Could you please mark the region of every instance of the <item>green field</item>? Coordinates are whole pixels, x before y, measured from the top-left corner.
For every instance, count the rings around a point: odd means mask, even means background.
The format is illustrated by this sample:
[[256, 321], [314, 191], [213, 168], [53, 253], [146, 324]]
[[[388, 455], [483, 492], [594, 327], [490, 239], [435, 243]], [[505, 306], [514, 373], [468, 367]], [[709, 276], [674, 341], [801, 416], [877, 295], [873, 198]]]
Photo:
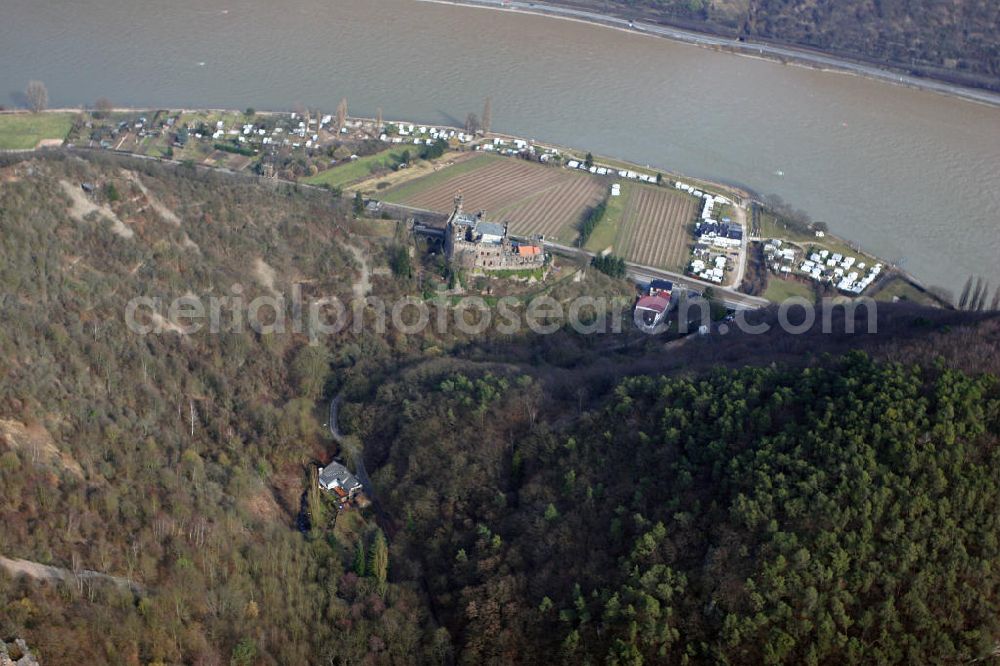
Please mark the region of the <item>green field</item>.
[[941, 307], [941, 303], [931, 296], [919, 290], [904, 278], [897, 276], [891, 278], [887, 284], [877, 292], [874, 298], [876, 301], [887, 302], [892, 302], [897, 298], [901, 300], [931, 307]]
[[19, 113], [15, 114], [0, 114], [0, 149], [10, 150], [29, 149], [35, 148], [39, 141], [46, 139], [64, 139], [72, 126], [73, 114], [69, 113]]
[[399, 162], [402, 150], [398, 149], [387, 149], [377, 153], [340, 164], [310, 177], [303, 179], [304, 183], [316, 185], [325, 185], [332, 188], [345, 186], [367, 178], [371, 172], [379, 168], [390, 168]]
[[833, 253], [838, 253], [848, 256], [855, 256], [871, 265], [878, 261], [876, 257], [856, 250], [845, 241], [828, 233], [822, 238], [815, 237], [815, 233], [808, 232], [804, 233], [789, 228], [778, 222], [773, 214], [764, 212], [761, 216], [761, 237], [766, 239], [775, 238], [794, 242], [802, 246], [807, 251], [812, 245], [819, 249], [826, 249]]
[[798, 297], [803, 298], [811, 302], [815, 301], [815, 293], [811, 287], [799, 281], [785, 280], [772, 275], [768, 281], [768, 287], [763, 296], [770, 301], [777, 303], [781, 302], [792, 297]]
[[217, 121], [223, 121], [227, 129], [239, 126], [245, 122], [254, 122], [251, 118], [240, 112], [224, 111], [191, 111], [182, 113], [177, 121], [179, 125], [186, 124], [190, 127], [196, 127], [198, 124], [203, 123], [214, 128]]
[[608, 197], [608, 210], [592, 233], [585, 246], [588, 251], [603, 252], [610, 246], [614, 254], [644, 265], [655, 266], [677, 271], [683, 270], [689, 258], [691, 240], [690, 223], [696, 213], [695, 199], [672, 189], [653, 185], [622, 182], [622, 194], [618, 197]]
[[608, 196], [605, 214], [593, 231], [585, 246], [588, 251], [601, 252], [615, 244], [618, 238], [627, 203], [632, 193], [633, 184], [627, 182], [621, 182], [621, 195], [617, 197]]

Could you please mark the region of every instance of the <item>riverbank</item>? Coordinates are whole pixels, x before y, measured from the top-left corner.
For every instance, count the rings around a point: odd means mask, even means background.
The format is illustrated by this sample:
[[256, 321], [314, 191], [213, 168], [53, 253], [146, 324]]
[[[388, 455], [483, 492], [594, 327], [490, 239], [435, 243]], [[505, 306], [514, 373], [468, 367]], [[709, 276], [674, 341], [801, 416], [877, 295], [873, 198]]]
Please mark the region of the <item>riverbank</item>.
[[697, 32], [675, 27], [630, 20], [619, 16], [592, 12], [539, 2], [525, 2], [510, 0], [418, 0], [424, 2], [533, 15], [585, 23], [632, 33], [657, 37], [727, 52], [741, 56], [794, 65], [827, 72], [849, 74], [896, 85], [940, 94], [994, 107], [1000, 107], [1000, 94], [984, 89], [973, 88], [937, 79], [912, 75], [860, 61], [854, 61], [796, 47], [759, 42], [744, 42], [704, 32]]
[[[118, 108], [99, 115], [60, 109], [37, 114], [0, 112], [0, 136], [7, 120], [20, 127], [26, 117], [44, 126], [45, 116], [73, 117], [72, 128], [64, 138], [68, 147], [104, 150], [175, 163], [186, 163], [254, 177], [265, 175], [305, 187], [322, 186], [335, 192], [357, 192], [369, 198], [394, 200], [441, 213], [459, 190], [472, 199], [479, 197], [501, 211], [522, 234], [545, 234], [546, 242], [576, 246], [578, 222], [593, 205], [592, 200], [599, 193], [608, 206], [586, 247], [592, 254], [614, 252], [644, 271], [661, 271], [669, 279], [689, 281], [740, 297], [750, 242], [785, 237], [758, 228], [756, 212], [751, 224], [746, 211], [767, 206], [751, 190], [704, 179], [693, 179], [672, 171], [591, 154], [582, 149], [520, 138], [507, 133], [467, 134], [458, 128], [386, 120], [380, 127], [375, 119], [352, 117], [339, 130], [328, 124], [332, 117], [276, 111]], [[696, 208], [709, 198], [724, 203], [708, 222], [740, 230], [735, 243], [715, 243], [716, 230], [701, 239], [689, 229]], [[892, 266], [836, 235], [805, 233], [813, 250], [857, 256], [859, 262]], [[368, 157], [330, 160], [334, 150], [380, 140], [386, 147]], [[280, 146], [288, 163], [311, 164], [312, 178], [290, 173], [275, 157]], [[896, 275], [923, 292], [927, 289], [916, 279], [893, 266], [884, 277]], [[424, 151], [440, 140], [449, 146], [434, 157], [423, 158]], [[720, 265], [725, 273], [705, 279], [705, 262]], [[327, 172], [345, 181], [336, 187], [316, 179]], [[607, 191], [611, 182], [625, 183], [620, 195]], [[496, 170], [485, 159], [506, 161], [509, 166]], [[681, 201], [693, 194], [698, 203], [688, 210]], [[633, 195], [642, 200], [643, 215], [630, 203]], [[60, 140], [45, 137], [38, 147], [51, 147]], [[434, 205], [419, 200], [433, 190]], [[581, 188], [573, 184], [575, 178], [593, 182]], [[473, 170], [493, 176], [469, 178]], [[565, 174], [553, 180], [552, 167]], [[430, 171], [416, 167], [429, 163]], [[468, 161], [479, 154], [475, 166]]]

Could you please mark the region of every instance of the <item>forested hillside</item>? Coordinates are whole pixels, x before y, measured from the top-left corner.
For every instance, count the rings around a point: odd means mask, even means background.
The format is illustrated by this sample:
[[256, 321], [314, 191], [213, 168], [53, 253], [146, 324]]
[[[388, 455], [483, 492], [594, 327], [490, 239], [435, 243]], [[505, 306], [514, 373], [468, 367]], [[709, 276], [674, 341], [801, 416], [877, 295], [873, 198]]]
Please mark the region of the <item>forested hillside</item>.
[[571, 416], [572, 425], [560, 429], [542, 415], [550, 404], [533, 377], [488, 371], [446, 372], [379, 387], [371, 399], [366, 437], [391, 444], [378, 477], [398, 526], [394, 541], [395, 559], [416, 562], [396, 571], [402, 577], [423, 576], [437, 616], [454, 635], [464, 663], [737, 663], [842, 664], [966, 662], [992, 653], [999, 635], [1000, 483], [995, 471], [1000, 460], [1000, 395], [996, 376], [971, 376], [939, 366], [923, 368], [876, 362], [859, 353], [804, 369], [761, 368], [714, 372], [693, 378], [637, 377], [624, 380], [593, 409]]
[[986, 0], [959, 0], [952, 2], [925, 0], [613, 0], [559, 0], [559, 4], [575, 5], [598, 11], [612, 10], [623, 15], [675, 24], [695, 29], [706, 29], [751, 41], [764, 40], [813, 48], [833, 54], [890, 65], [912, 72], [1000, 90], [1000, 4]]
[[[432, 645], [419, 601], [407, 588], [393, 589], [389, 602], [348, 577], [351, 556], [335, 540], [301, 534], [294, 522], [309, 463], [332, 455], [315, 406], [333, 360], [292, 333], [261, 336], [247, 328], [225, 335], [135, 335], [126, 329], [123, 314], [129, 297], [229, 293], [240, 284], [247, 299], [286, 289], [294, 281], [326, 294], [347, 294], [357, 271], [338, 227], [348, 215], [330, 196], [263, 187], [185, 168], [177, 170], [148, 163], [55, 158], [15, 162], [0, 169], [0, 525], [0, 556], [116, 575], [138, 588], [86, 579], [67, 585], [12, 578], [0, 567], [0, 636], [25, 638], [45, 664], [160, 663], [328, 663], [336, 658], [357, 662], [378, 643], [398, 659]], [[97, 210], [75, 219], [82, 183], [94, 184]]]
[[[300, 331], [137, 335], [126, 328], [122, 313], [133, 296], [242, 293], [246, 299], [301, 289], [308, 294], [348, 296], [359, 285], [359, 257], [376, 264], [410, 252], [373, 220], [351, 220], [350, 204], [325, 193], [242, 180], [187, 166], [58, 154], [0, 162], [0, 640], [24, 639], [43, 664], [461, 664], [905, 663], [968, 662], [990, 655], [1000, 641], [1000, 477], [1000, 320], [994, 315], [887, 305], [879, 308], [879, 334], [691, 336], [666, 342], [636, 333], [584, 336], [565, 329], [551, 335], [355, 333], [348, 329], [312, 347]], [[315, 489], [310, 472], [339, 452], [325, 426], [331, 397], [342, 395], [339, 425], [363, 451], [375, 492], [374, 507], [339, 514]], [[546, 288], [558, 300], [579, 291], [620, 296], [628, 287], [594, 271], [578, 282], [572, 270]], [[384, 272], [371, 277], [379, 294], [421, 294], [428, 281]]]

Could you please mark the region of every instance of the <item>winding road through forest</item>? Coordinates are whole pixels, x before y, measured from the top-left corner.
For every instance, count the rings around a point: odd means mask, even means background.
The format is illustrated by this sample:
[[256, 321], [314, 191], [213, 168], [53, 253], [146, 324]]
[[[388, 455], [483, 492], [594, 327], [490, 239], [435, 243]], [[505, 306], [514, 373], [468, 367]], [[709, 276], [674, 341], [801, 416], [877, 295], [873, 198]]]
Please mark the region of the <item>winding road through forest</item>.
[[350, 442], [339, 428], [338, 421], [340, 404], [342, 400], [342, 393], [338, 393], [331, 401], [329, 407], [328, 423], [330, 432], [335, 441], [345, 449], [355, 467], [355, 474], [362, 483], [365, 494], [374, 502], [375, 498], [373, 485], [369, 477], [365, 466], [363, 452], [360, 443]]

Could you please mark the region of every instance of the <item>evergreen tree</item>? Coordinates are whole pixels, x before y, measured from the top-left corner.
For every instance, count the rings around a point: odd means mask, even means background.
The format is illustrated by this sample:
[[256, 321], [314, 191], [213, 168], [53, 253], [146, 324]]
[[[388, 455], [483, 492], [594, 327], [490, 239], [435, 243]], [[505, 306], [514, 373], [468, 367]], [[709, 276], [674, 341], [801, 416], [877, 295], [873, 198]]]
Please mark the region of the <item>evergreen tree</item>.
[[308, 495], [308, 505], [310, 529], [314, 532], [318, 532], [326, 527], [326, 518], [325, 507], [323, 503], [322, 491], [319, 487], [318, 482], [315, 476], [311, 480]]
[[375, 580], [379, 594], [384, 594], [387, 586], [388, 556], [388, 546], [384, 534], [381, 529], [377, 529], [372, 543], [369, 561], [368, 572]]
[[366, 568], [365, 545], [363, 539], [359, 539], [356, 548], [353, 564], [353, 571], [360, 577], [364, 577], [366, 574]]

